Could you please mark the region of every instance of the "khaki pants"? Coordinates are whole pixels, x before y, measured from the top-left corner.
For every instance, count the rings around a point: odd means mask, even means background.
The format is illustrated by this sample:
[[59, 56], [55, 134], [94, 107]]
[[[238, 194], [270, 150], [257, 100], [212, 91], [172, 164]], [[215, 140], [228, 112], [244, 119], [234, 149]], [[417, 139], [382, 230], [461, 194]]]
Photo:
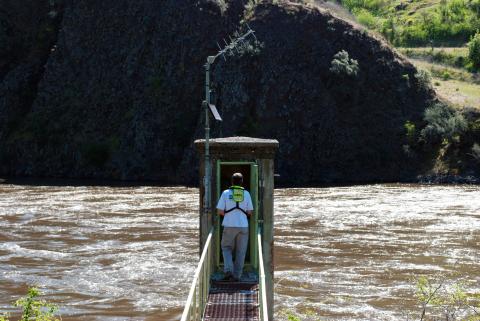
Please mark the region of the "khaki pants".
[[[248, 244], [249, 231], [248, 227], [243, 228], [237, 227], [224, 227], [222, 237], [221, 245], [224, 261], [224, 272], [226, 273], [231, 272], [235, 278], [240, 279], [243, 271], [244, 262]], [[233, 251], [235, 251], [235, 262], [233, 262]]]

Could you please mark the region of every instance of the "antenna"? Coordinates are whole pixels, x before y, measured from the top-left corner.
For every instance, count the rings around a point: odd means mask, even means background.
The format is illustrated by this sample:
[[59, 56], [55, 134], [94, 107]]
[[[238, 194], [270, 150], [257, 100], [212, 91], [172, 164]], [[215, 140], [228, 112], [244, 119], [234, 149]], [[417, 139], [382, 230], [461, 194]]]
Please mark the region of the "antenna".
[[211, 66], [217, 58], [221, 56], [226, 60], [225, 54], [232, 56], [235, 54], [234, 49], [237, 53], [241, 53], [240, 52], [239, 48], [245, 48], [247, 44], [247, 39], [250, 35], [257, 41], [254, 30], [250, 28], [251, 27], [246, 23], [247, 29], [246, 33], [240, 34], [238, 30], [233, 33], [233, 39], [229, 34], [229, 43], [223, 38], [225, 45], [222, 49], [218, 44], [219, 49], [218, 53], [214, 56], [208, 56], [212, 57], [211, 62], [207, 61]]
[[[218, 46], [219, 50], [223, 50], [222, 49], [218, 43], [217, 41], [217, 48]], [[224, 55], [221, 56], [224, 58], [225, 62], [226, 60], [226, 59]]]

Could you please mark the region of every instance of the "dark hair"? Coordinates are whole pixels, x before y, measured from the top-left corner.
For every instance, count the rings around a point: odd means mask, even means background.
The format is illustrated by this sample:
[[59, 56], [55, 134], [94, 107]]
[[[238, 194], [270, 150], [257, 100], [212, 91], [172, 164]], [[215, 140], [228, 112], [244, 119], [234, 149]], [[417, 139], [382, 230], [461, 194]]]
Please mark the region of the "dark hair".
[[243, 182], [243, 175], [240, 173], [234, 173], [232, 176], [231, 181], [233, 186], [234, 185], [241, 185]]

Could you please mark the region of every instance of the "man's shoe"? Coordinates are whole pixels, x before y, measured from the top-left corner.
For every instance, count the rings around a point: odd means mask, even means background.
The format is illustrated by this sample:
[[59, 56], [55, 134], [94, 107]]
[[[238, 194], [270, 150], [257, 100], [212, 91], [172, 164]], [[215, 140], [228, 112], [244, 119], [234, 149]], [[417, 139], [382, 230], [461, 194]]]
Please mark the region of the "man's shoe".
[[234, 278], [232, 274], [233, 273], [227, 272], [226, 272], [224, 277], [223, 277], [222, 281], [229, 282], [233, 280], [234, 280]]

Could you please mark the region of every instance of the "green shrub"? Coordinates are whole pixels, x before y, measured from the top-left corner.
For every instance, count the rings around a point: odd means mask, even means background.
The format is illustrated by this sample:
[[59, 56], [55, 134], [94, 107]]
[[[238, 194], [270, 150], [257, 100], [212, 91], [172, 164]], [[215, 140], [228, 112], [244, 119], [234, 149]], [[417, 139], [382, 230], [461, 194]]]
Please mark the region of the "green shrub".
[[427, 142], [436, 143], [446, 140], [456, 140], [468, 127], [467, 121], [465, 119], [459, 112], [442, 103], [437, 103], [431, 107], [427, 108], [424, 115], [424, 119], [427, 124], [421, 131], [420, 134], [421, 138]]
[[424, 51], [424, 58], [430, 58], [434, 62], [455, 67], [462, 68], [466, 67], [467, 55], [468, 53], [461, 50], [456, 50], [448, 52], [442, 49], [435, 51], [431, 51], [431, 55], [427, 55]]
[[343, 50], [335, 54], [331, 63], [330, 72], [340, 76], [356, 77], [359, 72], [359, 65], [357, 60], [349, 58], [348, 51]]
[[404, 128], [406, 132], [406, 136], [409, 142], [413, 142], [415, 138], [416, 128], [415, 124], [410, 121], [406, 121], [404, 125]]
[[[419, 11], [415, 5], [408, 5], [413, 1], [402, 1], [399, 5], [397, 1], [377, 0], [340, 0], [340, 2], [352, 12], [360, 23], [381, 33], [394, 45], [409, 46], [422, 46], [430, 44], [460, 45], [465, 43], [480, 27], [480, 0], [443, 0]], [[397, 11], [406, 9], [410, 12], [406, 15]]]
[[428, 71], [421, 69], [420, 68], [414, 76], [418, 83], [421, 87], [426, 89], [431, 87], [431, 79], [432, 81], [431, 75]]
[[379, 14], [387, 10], [388, 10], [389, 1], [387, 0], [342, 0], [341, 2], [343, 6], [347, 7], [351, 12], [355, 11], [355, 9], [359, 9], [362, 8], [367, 10], [373, 13], [374, 14]]
[[470, 0], [468, 3], [468, 7], [476, 14], [477, 18], [480, 18], [480, 0]]
[[387, 19], [383, 19], [380, 28], [380, 32], [392, 43], [396, 42], [397, 30], [394, 20], [390, 15]]
[[441, 77], [443, 80], [447, 80], [451, 78], [451, 77], [450, 73], [446, 70], [443, 70], [441, 73]]
[[480, 32], [478, 32], [473, 36], [472, 36], [469, 43], [468, 44], [469, 54], [468, 52], [468, 57], [472, 65], [475, 70], [480, 70]]
[[476, 143], [472, 146], [471, 150], [472, 152], [471, 154], [474, 159], [478, 162], [480, 163], [480, 145]]
[[301, 319], [297, 316], [293, 314], [289, 314], [288, 317], [288, 321], [301, 321]]
[[[58, 307], [55, 305], [47, 302], [43, 300], [39, 300], [36, 298], [42, 294], [37, 288], [33, 287], [29, 288], [27, 296], [23, 297], [16, 301], [14, 305], [17, 307], [21, 307], [23, 311], [21, 319], [18, 321], [59, 321], [62, 320], [54, 316], [58, 312]], [[0, 321], [9, 321], [9, 317], [5, 314], [2, 316], [0, 316]]]
[[449, 55], [443, 50], [441, 50], [433, 53], [432, 58], [433, 61], [443, 63], [449, 59]]
[[472, 122], [470, 122], [470, 127], [472, 131], [480, 134], [480, 119], [478, 119]]
[[416, 298], [422, 310], [419, 317], [419, 321], [426, 320], [449, 321], [459, 320], [472, 321], [476, 321], [480, 320], [480, 313], [477, 311], [480, 306], [480, 293], [465, 290], [465, 282], [461, 280], [449, 280], [445, 277], [439, 276], [432, 278], [422, 276], [417, 280], [416, 289]]
[[379, 24], [377, 17], [374, 16], [371, 12], [367, 10], [362, 8], [355, 11], [355, 15], [358, 21], [359, 22], [363, 25], [369, 27], [367, 28], [375, 29]]
[[456, 67], [462, 68], [466, 66], [465, 61], [466, 63], [466, 61], [465, 57], [461, 56], [456, 56], [453, 61], [453, 65]]
[[414, 24], [414, 25], [407, 26], [400, 31], [399, 32], [397, 42], [401, 45], [411, 45], [415, 46], [420, 45], [427, 43], [428, 39], [428, 34], [426, 30], [425, 30], [419, 25]]

